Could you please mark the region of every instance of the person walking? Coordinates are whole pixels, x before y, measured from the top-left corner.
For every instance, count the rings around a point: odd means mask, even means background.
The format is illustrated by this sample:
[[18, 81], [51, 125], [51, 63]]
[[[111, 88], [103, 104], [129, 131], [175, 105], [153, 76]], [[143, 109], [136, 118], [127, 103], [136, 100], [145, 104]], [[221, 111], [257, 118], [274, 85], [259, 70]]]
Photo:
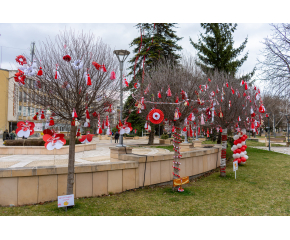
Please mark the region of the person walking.
[[119, 135], [120, 135], [117, 131], [115, 134], [115, 143], [118, 143]]
[[10, 136], [9, 137], [8, 129], [6, 129], [3, 134], [3, 142], [6, 140], [8, 140]]
[[15, 140], [16, 136], [16, 134], [14, 130], [10, 133], [10, 138], [13, 140]]

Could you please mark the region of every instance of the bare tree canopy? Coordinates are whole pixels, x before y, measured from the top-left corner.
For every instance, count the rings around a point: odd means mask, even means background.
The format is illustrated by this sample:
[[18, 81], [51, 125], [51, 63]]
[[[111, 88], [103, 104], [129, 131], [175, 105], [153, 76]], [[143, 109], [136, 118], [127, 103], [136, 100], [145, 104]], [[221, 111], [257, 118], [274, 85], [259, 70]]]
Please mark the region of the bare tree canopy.
[[14, 79], [20, 83], [20, 92], [23, 97], [26, 104], [38, 109], [47, 109], [49, 107], [52, 112], [58, 119], [69, 123], [72, 122], [70, 130], [69, 160], [68, 167], [67, 194], [73, 194], [75, 151], [75, 142], [77, 126], [74, 123], [73, 109], [82, 124], [85, 119], [88, 123], [90, 117], [87, 114], [87, 109], [90, 116], [94, 111], [100, 115], [104, 113], [107, 108], [117, 100], [118, 94], [118, 86], [117, 81], [112, 81], [110, 78], [111, 71], [115, 71], [119, 76], [118, 69], [118, 62], [109, 46], [105, 44], [99, 39], [96, 40], [93, 34], [76, 33], [72, 31], [65, 31], [56, 36], [55, 42], [49, 39], [36, 48], [34, 62], [20, 67], [19, 74], [27, 78], [19, 80], [19, 75]]
[[261, 72], [259, 79], [261, 80], [268, 81], [269, 87], [275, 94], [282, 95], [287, 95], [289, 98], [290, 74], [290, 24], [286, 23], [281, 24], [270, 24], [273, 28], [273, 34], [269, 37], [265, 38], [263, 42], [264, 48], [261, 52], [261, 59], [258, 59], [259, 65], [259, 69]]

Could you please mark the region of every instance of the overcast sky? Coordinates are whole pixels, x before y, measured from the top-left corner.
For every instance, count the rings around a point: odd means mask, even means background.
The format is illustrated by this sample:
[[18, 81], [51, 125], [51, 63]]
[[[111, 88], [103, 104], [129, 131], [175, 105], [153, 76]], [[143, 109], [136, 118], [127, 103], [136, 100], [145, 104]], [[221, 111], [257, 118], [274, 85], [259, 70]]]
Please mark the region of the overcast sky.
[[[136, 37], [140, 35], [139, 30], [135, 28], [136, 23], [101, 23], [63, 24], [48, 24], [44, 23], [22, 24], [18, 24], [0, 23], [0, 46], [2, 46], [2, 59], [1, 68], [6, 69], [16, 69], [15, 57], [20, 54], [24, 53], [29, 53], [29, 48], [32, 41], [35, 41], [37, 45], [42, 41], [49, 37], [52, 39], [62, 30], [71, 28], [77, 31], [91, 32], [95, 34], [95, 36], [101, 37], [104, 42], [108, 44], [114, 49], [126, 49], [132, 52], [132, 49], [129, 48], [129, 43]], [[238, 47], [245, 39], [248, 35], [248, 43], [243, 53], [249, 52], [249, 56], [248, 59], [240, 69], [240, 73], [246, 73], [251, 71], [257, 63], [256, 60], [260, 51], [263, 47], [261, 40], [271, 34], [271, 28], [269, 24], [257, 23], [239, 23], [237, 29], [234, 34], [235, 47]], [[197, 42], [199, 33], [203, 31], [199, 23], [182, 23], [177, 25], [176, 32], [178, 36], [184, 38], [177, 43], [182, 47], [185, 52], [195, 55], [196, 53], [189, 41], [189, 37], [191, 37], [193, 41]], [[131, 53], [129, 57], [133, 56]]]

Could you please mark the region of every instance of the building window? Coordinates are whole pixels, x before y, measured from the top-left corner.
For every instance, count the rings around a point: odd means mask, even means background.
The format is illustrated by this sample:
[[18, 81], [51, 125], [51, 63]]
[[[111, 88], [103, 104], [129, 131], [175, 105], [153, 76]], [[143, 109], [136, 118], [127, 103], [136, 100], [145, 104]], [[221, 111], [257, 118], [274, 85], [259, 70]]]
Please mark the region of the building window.
[[22, 106], [19, 106], [18, 113], [18, 115], [22, 115]]
[[23, 101], [26, 102], [27, 100], [26, 96], [26, 92], [23, 92]]
[[26, 111], [27, 107], [23, 107], [23, 116], [27, 116], [27, 112]]
[[28, 111], [27, 116], [31, 116], [30, 113], [30, 107], [28, 107]]
[[32, 107], [31, 110], [31, 116], [34, 116], [35, 115], [34, 110], [36, 109]]
[[22, 91], [20, 91], [19, 94], [19, 101], [22, 102]]

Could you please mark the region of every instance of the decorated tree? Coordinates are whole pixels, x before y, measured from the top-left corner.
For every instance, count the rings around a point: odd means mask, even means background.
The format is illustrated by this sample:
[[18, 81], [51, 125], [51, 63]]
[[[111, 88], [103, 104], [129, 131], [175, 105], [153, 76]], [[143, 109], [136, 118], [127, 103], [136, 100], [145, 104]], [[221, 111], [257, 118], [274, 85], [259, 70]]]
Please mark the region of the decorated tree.
[[[54, 42], [49, 39], [45, 42], [41, 43], [40, 47], [36, 48], [35, 55], [33, 64], [29, 62], [24, 55], [17, 59], [20, 64], [18, 72], [15, 76], [15, 81], [19, 83], [20, 87], [20, 91], [28, 97], [30, 103], [37, 108], [43, 110], [35, 115], [33, 119], [46, 119], [50, 123], [46, 127], [53, 128], [48, 131], [45, 140], [54, 144], [58, 136], [53, 130], [54, 120], [70, 124], [70, 134], [69, 153], [67, 187], [67, 194], [73, 194], [75, 153], [75, 141], [76, 135], [80, 136], [77, 126], [81, 124], [86, 128], [90, 128], [90, 118], [98, 118], [98, 131], [100, 127], [100, 119], [105, 113], [110, 112], [110, 107], [114, 102], [118, 96], [117, 91], [118, 85], [115, 81], [110, 79], [110, 72], [118, 70], [118, 62], [109, 46], [105, 44], [99, 39], [96, 40], [93, 34], [76, 33], [72, 31], [66, 31], [57, 35]], [[82, 142], [86, 143], [91, 141], [91, 135], [82, 136]]]
[[[131, 42], [130, 46], [135, 48], [133, 49], [134, 55], [128, 62], [132, 64], [129, 68], [130, 74], [133, 78], [129, 85], [130, 91], [134, 93], [134, 91], [138, 85], [145, 91], [143, 80], [145, 72], [150, 72], [156, 65], [160, 59], [171, 59], [172, 64], [178, 64], [181, 57], [178, 51], [182, 50], [182, 47], [177, 45], [177, 41], [181, 40], [176, 34], [174, 30], [177, 24], [173, 23], [140, 23], [136, 25], [137, 29], [140, 29], [140, 36], [136, 38]], [[149, 139], [148, 143], [152, 145], [154, 138], [154, 125], [151, 125], [152, 130], [149, 135]], [[126, 102], [127, 108], [127, 113], [129, 108], [132, 104]], [[135, 120], [139, 120], [136, 122], [142, 122], [142, 119], [138, 119], [138, 116], [135, 116]], [[125, 112], [125, 118], [127, 116]]]
[[212, 82], [208, 90], [208, 96], [211, 101], [211, 106], [206, 109], [206, 115], [208, 119], [212, 119], [210, 124], [220, 132], [222, 132], [222, 152], [220, 170], [221, 177], [226, 175], [226, 161], [227, 135], [229, 130], [234, 128], [234, 132], [239, 132], [244, 129], [244, 134], [246, 129], [254, 131], [258, 131], [258, 130], [263, 118], [262, 113], [264, 113], [262, 100], [260, 96], [260, 91], [254, 86], [250, 88], [247, 82], [244, 81], [238, 82], [238, 80], [231, 75], [221, 72], [215, 71], [214, 73], [209, 75]]
[[204, 103], [200, 100], [204, 96], [204, 92], [199, 91], [199, 87], [202, 83], [203, 78], [202, 73], [195, 65], [193, 59], [184, 59], [181, 64], [181, 66], [175, 65], [169, 60], [159, 62], [156, 67], [149, 72], [151, 73], [146, 73], [144, 79], [145, 90], [138, 89], [138, 90], [133, 96], [137, 103], [136, 105], [137, 111], [143, 118], [146, 118], [145, 128], [150, 129], [150, 123], [157, 124], [164, 122], [166, 131], [170, 132], [172, 131], [174, 137], [173, 144], [175, 152], [173, 164], [173, 171], [174, 179], [180, 178], [179, 171], [179, 159], [181, 158], [180, 149], [180, 134], [189, 121], [193, 121], [194, 118], [197, 118], [199, 113], [197, 109]]

